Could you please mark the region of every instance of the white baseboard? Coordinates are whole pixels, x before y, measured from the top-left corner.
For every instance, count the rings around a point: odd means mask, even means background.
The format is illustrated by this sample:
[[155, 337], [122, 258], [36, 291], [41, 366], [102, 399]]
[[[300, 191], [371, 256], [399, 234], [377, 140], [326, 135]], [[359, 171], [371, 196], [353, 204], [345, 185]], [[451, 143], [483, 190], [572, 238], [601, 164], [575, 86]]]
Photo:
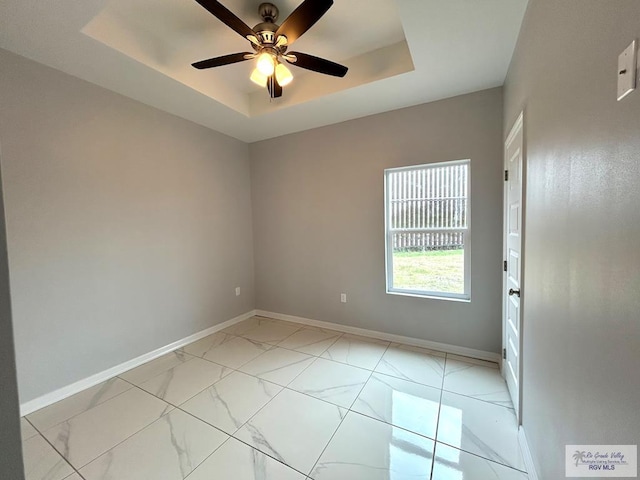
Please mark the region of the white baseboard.
[[[394, 342], [420, 347], [493, 362], [500, 362], [500, 354], [479, 350], [382, 332], [339, 324], [261, 310], [252, 310], [222, 323], [216, 325], [118, 365], [24, 403], [20, 404], [20, 415], [24, 416], [107, 380], [172, 351], [256, 315], [273, 318], [316, 327], [330, 329], [352, 334]], [[537, 480], [534, 476], [529, 480]]]
[[261, 310], [256, 310], [256, 315], [312, 326], [329, 329], [362, 336], [394, 342], [425, 348], [488, 361], [496, 363], [500, 363], [501, 356], [497, 353], [484, 351], [458, 346], [414, 338], [355, 327], [347, 326], [330, 322], [316, 320], [300, 317]]
[[519, 426], [518, 436], [519, 442], [523, 456], [525, 467], [527, 471], [529, 480], [538, 480], [538, 476], [535, 467], [532, 455], [529, 447], [528, 442], [523, 426]]
[[113, 377], [177, 349], [251, 317], [255, 315], [256, 311], [252, 310], [222, 323], [213, 326], [160, 348], [113, 367], [34, 399], [20, 405], [20, 415], [24, 416], [107, 380]]

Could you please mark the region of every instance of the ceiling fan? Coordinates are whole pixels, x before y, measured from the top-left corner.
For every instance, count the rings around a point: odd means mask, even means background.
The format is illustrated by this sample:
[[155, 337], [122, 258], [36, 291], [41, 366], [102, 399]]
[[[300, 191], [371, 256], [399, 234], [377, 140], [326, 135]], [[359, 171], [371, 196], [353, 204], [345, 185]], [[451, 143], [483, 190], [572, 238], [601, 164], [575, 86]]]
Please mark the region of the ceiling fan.
[[348, 68], [344, 66], [319, 57], [299, 52], [287, 52], [288, 47], [313, 26], [329, 9], [333, 4], [333, 0], [304, 0], [281, 25], [275, 23], [279, 14], [278, 8], [270, 3], [262, 3], [259, 7], [259, 13], [263, 21], [252, 29], [217, 0], [195, 0], [203, 7], [232, 29], [250, 42], [254, 52], [241, 52], [199, 61], [191, 65], [198, 69], [205, 69], [227, 65], [257, 58], [256, 67], [250, 77], [253, 82], [267, 89], [271, 98], [282, 97], [283, 87], [292, 82], [293, 76], [282, 60], [298, 67], [331, 76], [342, 77], [346, 75]]

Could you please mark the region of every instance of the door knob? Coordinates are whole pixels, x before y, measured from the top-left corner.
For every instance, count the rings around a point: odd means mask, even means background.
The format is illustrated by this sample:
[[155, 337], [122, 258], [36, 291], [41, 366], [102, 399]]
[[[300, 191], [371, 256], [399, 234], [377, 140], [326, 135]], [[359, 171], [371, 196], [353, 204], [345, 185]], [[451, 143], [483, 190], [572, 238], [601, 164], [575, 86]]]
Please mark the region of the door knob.
[[508, 291], [509, 296], [517, 295], [515, 296], [520, 297], [520, 289], [509, 289], [509, 293]]

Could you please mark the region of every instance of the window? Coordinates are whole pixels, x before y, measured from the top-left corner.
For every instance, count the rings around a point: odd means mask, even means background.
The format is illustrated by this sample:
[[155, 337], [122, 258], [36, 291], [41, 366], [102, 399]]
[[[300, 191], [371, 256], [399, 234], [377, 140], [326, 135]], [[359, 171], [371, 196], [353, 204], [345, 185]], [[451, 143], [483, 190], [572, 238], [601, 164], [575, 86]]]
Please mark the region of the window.
[[469, 300], [470, 296], [470, 260], [469, 199], [470, 185], [469, 178], [470, 160], [457, 161], [391, 169], [385, 170], [385, 208], [387, 293], [403, 294]]

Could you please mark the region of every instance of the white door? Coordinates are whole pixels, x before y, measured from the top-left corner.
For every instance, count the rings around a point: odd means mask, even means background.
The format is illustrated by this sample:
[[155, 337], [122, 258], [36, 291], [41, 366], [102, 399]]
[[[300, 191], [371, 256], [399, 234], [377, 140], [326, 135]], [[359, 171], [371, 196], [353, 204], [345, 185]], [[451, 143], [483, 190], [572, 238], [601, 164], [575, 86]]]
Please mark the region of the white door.
[[520, 419], [521, 362], [521, 326], [522, 280], [523, 263], [521, 253], [522, 248], [523, 190], [523, 114], [519, 115], [505, 143], [505, 178], [504, 201], [504, 253], [503, 296], [503, 359], [502, 368], [518, 419]]

